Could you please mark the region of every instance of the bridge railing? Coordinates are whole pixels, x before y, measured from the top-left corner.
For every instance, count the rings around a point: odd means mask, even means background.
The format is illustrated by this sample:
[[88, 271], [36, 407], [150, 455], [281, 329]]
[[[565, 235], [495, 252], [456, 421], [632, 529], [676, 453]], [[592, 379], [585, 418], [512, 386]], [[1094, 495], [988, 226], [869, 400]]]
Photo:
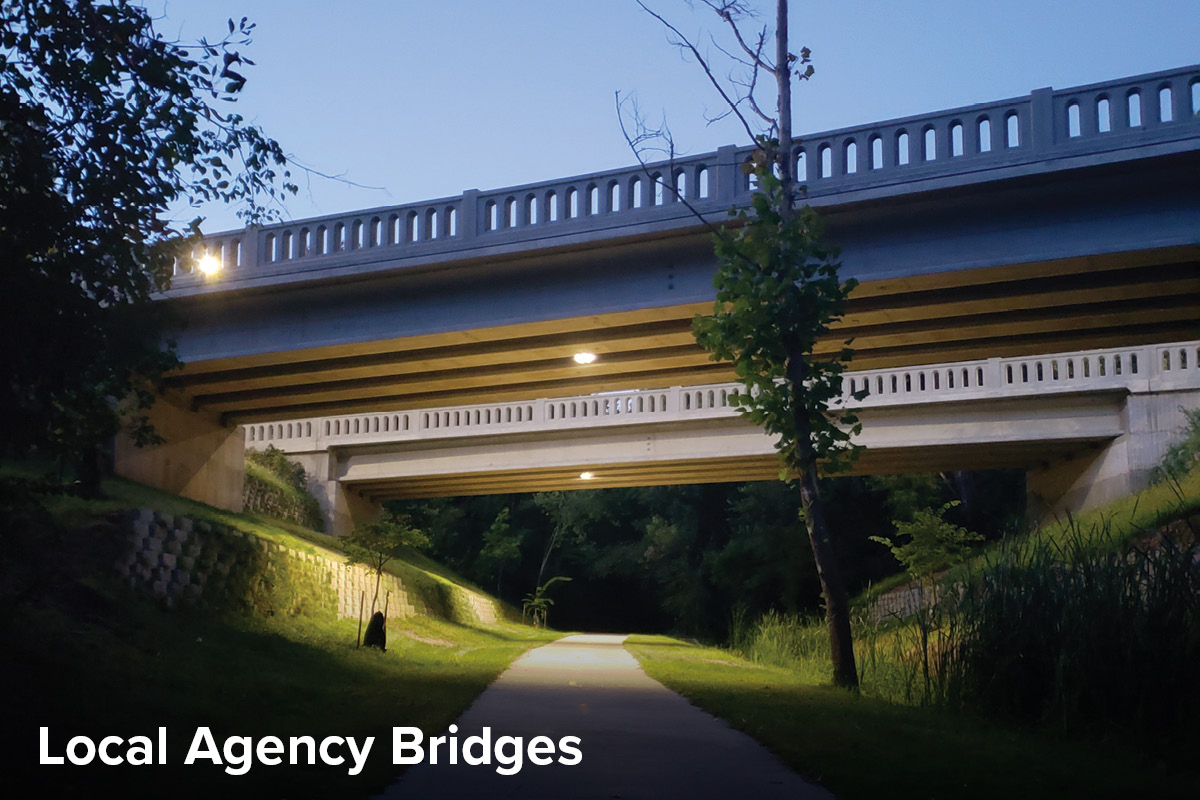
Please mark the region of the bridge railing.
[[[260, 448], [270, 445], [288, 452], [320, 451], [332, 447], [557, 430], [673, 422], [739, 415], [734, 400], [741, 388], [737, 383], [641, 390], [525, 401], [322, 417], [245, 425], [247, 447]], [[1062, 393], [1108, 391], [1148, 392], [1200, 387], [1200, 340], [1175, 343], [982, 360], [844, 373], [842, 406], [864, 409], [975, 400], [997, 400]]]
[[[689, 217], [679, 194], [699, 212], [718, 220], [733, 205], [745, 205], [753, 186], [741, 169], [753, 148], [729, 146], [697, 156], [489, 191], [469, 190], [462, 195], [222, 233], [207, 238], [201, 248], [233, 275], [245, 270], [263, 274], [309, 271], [349, 261], [369, 262], [455, 251], [486, 244], [518, 243]], [[858, 190], [1194, 137], [1200, 129], [1200, 65], [1061, 90], [1042, 89], [1025, 96], [798, 137], [793, 152], [798, 174], [814, 204], [836, 202], [838, 195]], [[192, 274], [194, 264], [177, 264], [178, 287], [201, 280]]]

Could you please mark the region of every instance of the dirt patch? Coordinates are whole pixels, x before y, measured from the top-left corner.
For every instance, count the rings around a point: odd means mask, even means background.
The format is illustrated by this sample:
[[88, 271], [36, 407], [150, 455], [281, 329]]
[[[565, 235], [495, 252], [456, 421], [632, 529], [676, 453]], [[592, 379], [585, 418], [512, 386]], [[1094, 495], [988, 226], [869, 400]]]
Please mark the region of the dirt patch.
[[401, 629], [400, 633], [410, 638], [423, 643], [435, 646], [448, 647], [453, 647], [456, 643], [443, 639], [426, 636], [410, 631]]
[[705, 658], [698, 659], [703, 662], [736, 667], [745, 667], [751, 665], [721, 659]]

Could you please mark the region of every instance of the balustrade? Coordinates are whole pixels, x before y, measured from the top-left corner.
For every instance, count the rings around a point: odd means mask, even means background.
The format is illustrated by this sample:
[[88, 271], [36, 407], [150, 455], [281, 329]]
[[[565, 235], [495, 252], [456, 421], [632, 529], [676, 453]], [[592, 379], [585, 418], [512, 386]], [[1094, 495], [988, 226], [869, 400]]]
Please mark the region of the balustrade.
[[[363, 251], [422, 252], [431, 248], [458, 248], [476, 237], [535, 239], [565, 230], [623, 221], [634, 224], [689, 215], [679, 196], [698, 213], [721, 215], [733, 204], [744, 205], [754, 187], [739, 167], [752, 155], [752, 147], [728, 147], [702, 155], [486, 192], [468, 191], [461, 196], [208, 236], [201, 247], [229, 271], [293, 266], [330, 260]], [[975, 171], [988, 165], [1003, 166], [1125, 146], [1158, 142], [1168, 131], [1194, 137], [1200, 129], [1200, 65], [1062, 90], [1038, 90], [1028, 96], [798, 137], [793, 152], [798, 175], [811, 199], [882, 184]], [[175, 274], [189, 277], [193, 265], [179, 262]]]
[[[737, 383], [618, 392], [517, 402], [338, 416], [245, 425], [247, 445], [254, 447], [274, 446], [291, 452], [323, 449], [329, 446], [516, 433], [562, 429], [657, 423], [738, 415], [735, 397], [743, 388]], [[1150, 391], [1180, 388], [1200, 388], [1200, 340], [1176, 343], [849, 372], [843, 374], [843, 392], [834, 405], [862, 409], [915, 404], [1038, 396], [1062, 392], [1107, 391]]]

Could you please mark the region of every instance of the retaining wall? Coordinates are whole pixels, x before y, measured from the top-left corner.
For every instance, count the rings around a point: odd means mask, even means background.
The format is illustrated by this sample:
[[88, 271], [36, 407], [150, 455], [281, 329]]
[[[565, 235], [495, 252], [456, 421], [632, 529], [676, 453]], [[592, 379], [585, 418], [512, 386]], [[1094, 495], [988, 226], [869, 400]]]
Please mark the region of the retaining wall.
[[[339, 618], [357, 618], [365, 595], [366, 616], [370, 613], [376, 575], [363, 565], [348, 565], [342, 555], [314, 546], [314, 553], [298, 550], [227, 526], [146, 509], [129, 513], [130, 547], [115, 566], [131, 587], [150, 593], [168, 606], [249, 607], [265, 613], [335, 615]], [[456, 584], [429, 576], [417, 581], [384, 574], [380, 582], [378, 610], [382, 611], [386, 601], [388, 618], [431, 616], [465, 624], [495, 624], [503, 615], [496, 600]]]

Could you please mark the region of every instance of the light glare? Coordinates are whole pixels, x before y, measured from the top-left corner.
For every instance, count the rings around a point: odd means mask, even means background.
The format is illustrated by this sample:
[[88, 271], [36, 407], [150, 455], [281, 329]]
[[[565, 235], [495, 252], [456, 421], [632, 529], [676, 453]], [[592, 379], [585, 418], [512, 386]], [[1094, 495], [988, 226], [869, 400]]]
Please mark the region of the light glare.
[[589, 471], [585, 471], [580, 473], [580, 479], [585, 480], [590, 480], [594, 478], [594, 473]]
[[214, 255], [205, 253], [198, 261], [198, 266], [201, 272], [206, 276], [212, 276], [219, 272], [221, 268], [220, 262]]
[[588, 352], [578, 352], [573, 357], [575, 362], [582, 365], [594, 363], [597, 358], [596, 354]]

